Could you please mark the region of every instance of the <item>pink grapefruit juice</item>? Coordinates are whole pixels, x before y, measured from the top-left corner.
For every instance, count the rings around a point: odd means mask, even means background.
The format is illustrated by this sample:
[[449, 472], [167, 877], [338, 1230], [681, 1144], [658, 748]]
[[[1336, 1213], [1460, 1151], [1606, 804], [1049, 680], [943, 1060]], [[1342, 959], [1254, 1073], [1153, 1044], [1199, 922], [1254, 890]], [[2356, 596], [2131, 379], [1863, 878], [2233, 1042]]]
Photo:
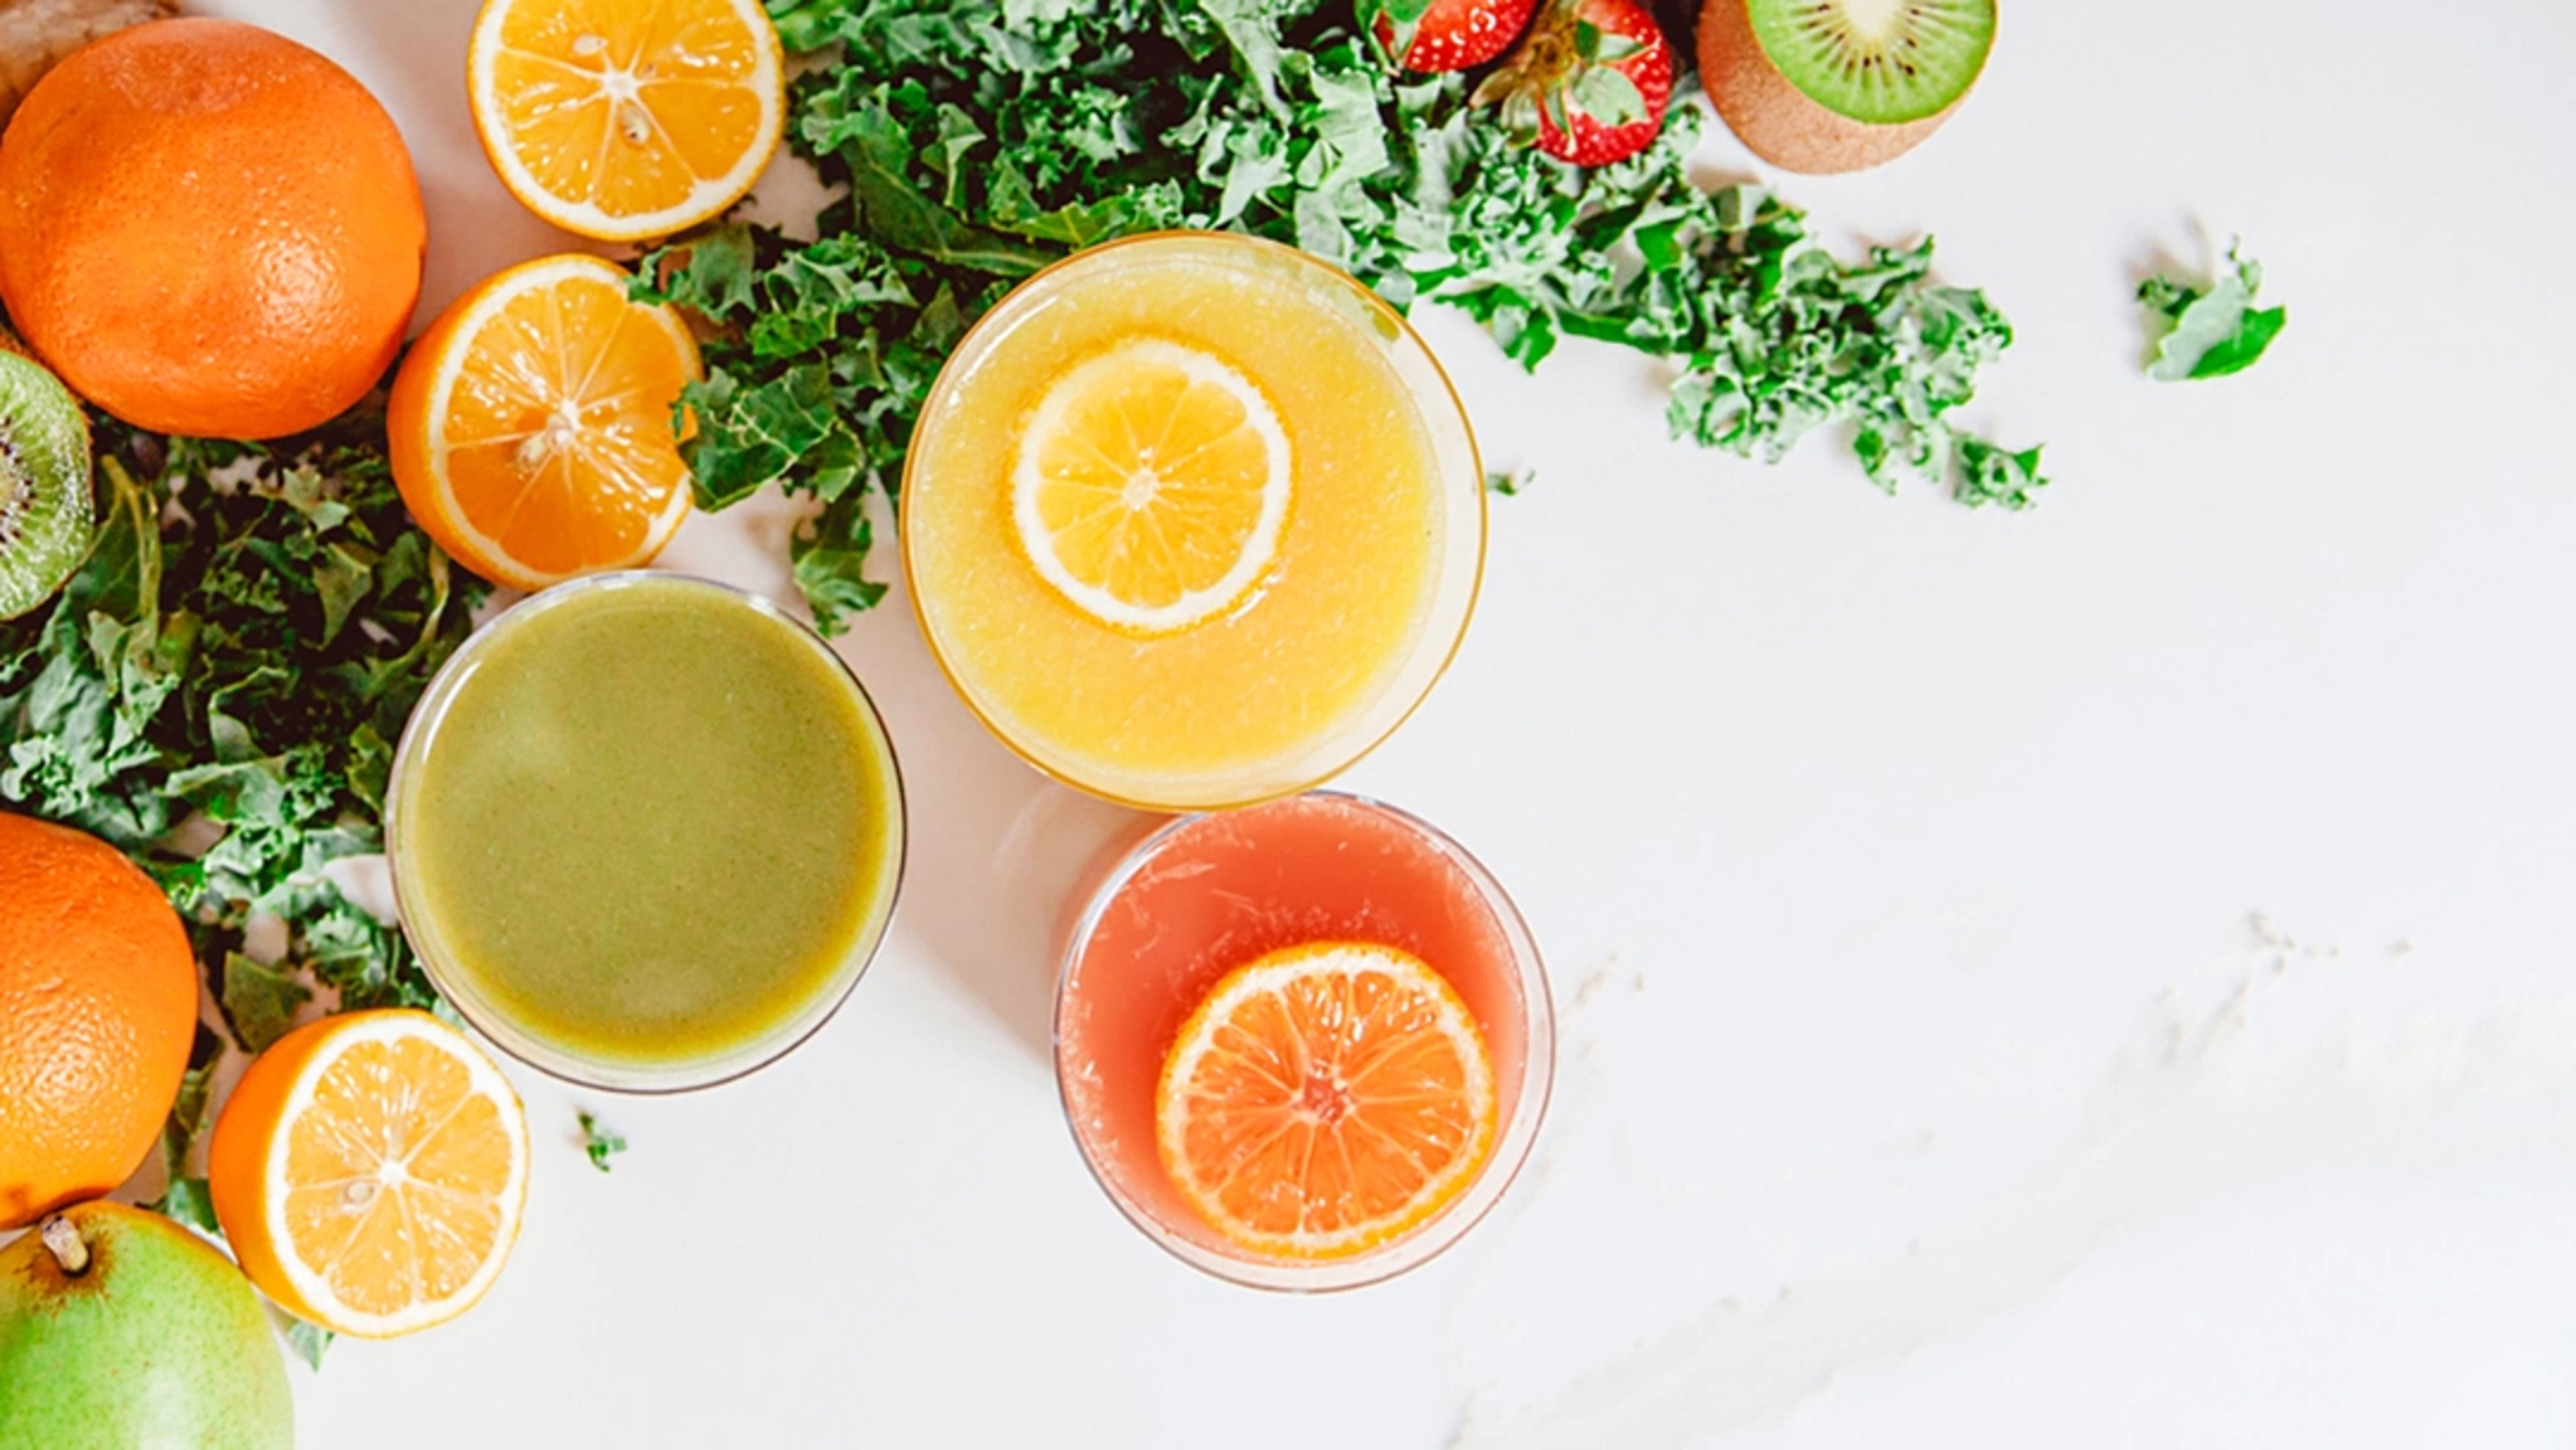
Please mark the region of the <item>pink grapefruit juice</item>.
[[[1401, 811], [1353, 796], [1315, 791], [1250, 809], [1176, 819], [1112, 866], [1072, 934], [1059, 985], [1055, 1032], [1058, 1076], [1073, 1134], [1095, 1174], [1130, 1219], [1176, 1254], [1222, 1275], [1272, 1287], [1329, 1288], [1374, 1281], [1430, 1256], [1468, 1226], [1507, 1184], [1535, 1134], [1552, 1066], [1552, 1021], [1543, 971], [1527, 930], [1491, 875], [1458, 845]], [[1246, 1252], [1200, 1220], [1171, 1184], [1157, 1151], [1156, 1094], [1165, 1059], [1190, 1012], [1227, 973], [1276, 949], [1321, 941], [1363, 941], [1393, 946], [1422, 959], [1456, 988], [1485, 1038], [1495, 1074], [1497, 1146], [1476, 1185], [1411, 1238], [1342, 1263], [1245, 1265]]]

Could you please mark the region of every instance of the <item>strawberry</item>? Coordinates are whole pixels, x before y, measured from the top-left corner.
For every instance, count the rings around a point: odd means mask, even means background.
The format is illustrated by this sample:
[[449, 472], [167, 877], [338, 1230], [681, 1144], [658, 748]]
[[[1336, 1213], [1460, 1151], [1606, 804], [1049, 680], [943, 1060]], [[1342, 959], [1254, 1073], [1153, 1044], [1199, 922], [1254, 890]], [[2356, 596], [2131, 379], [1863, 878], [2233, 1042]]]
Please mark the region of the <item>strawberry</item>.
[[1637, 154], [1654, 140], [1669, 106], [1673, 75], [1670, 47], [1649, 11], [1634, 0], [1548, 0], [1512, 57], [1477, 89], [1475, 103], [1497, 105], [1504, 125], [1548, 155], [1582, 166], [1598, 166]]
[[1428, 73], [1460, 71], [1482, 65], [1502, 54], [1526, 28], [1539, 0], [1361, 0], [1360, 11], [1383, 52], [1409, 70]]

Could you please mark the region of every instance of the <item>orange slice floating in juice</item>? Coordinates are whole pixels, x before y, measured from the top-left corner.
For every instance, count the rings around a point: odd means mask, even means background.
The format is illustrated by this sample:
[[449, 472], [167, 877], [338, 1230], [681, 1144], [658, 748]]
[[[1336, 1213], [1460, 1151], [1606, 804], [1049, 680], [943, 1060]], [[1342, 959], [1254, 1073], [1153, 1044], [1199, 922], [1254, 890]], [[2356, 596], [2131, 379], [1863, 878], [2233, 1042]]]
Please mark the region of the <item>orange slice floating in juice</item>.
[[454, 302], [412, 349], [397, 377], [388, 406], [389, 453], [396, 481], [414, 517], [450, 554], [489, 579], [531, 591], [576, 575], [648, 563], [689, 511], [688, 467], [679, 454], [672, 409], [685, 385], [703, 375], [696, 344], [675, 310], [629, 301], [627, 272], [594, 256], [568, 254], [523, 264], [488, 279]]
[[1155, 337], [1129, 340], [1072, 367], [1049, 387], [1023, 428], [1012, 470], [1012, 510], [1020, 541], [1035, 571], [1077, 608], [1118, 629], [1150, 634], [1180, 632], [1226, 609], [1252, 589], [1274, 559], [1292, 493], [1290, 447], [1276, 413], [1255, 383], [1209, 353]]
[[529, 1146], [523, 1110], [510, 1085], [487, 1055], [455, 1029], [422, 1011], [378, 1010], [331, 1016], [289, 1033], [256, 1059], [239, 1082], [218, 1123], [209, 1150], [210, 1187], [218, 1217], [243, 1269], [260, 1289], [289, 1313], [337, 1332], [377, 1339], [442, 1323], [471, 1307], [496, 1279], [516, 1238], [526, 1191]]
[[665, 236], [719, 215], [748, 192], [784, 134], [783, 63], [777, 34], [758, 0], [486, 0], [469, 45], [468, 76], [471, 111], [486, 154], [507, 188], [539, 217], [581, 235], [618, 242]]
[[1165, 1065], [1156, 1102], [1162, 1164], [1185, 1199], [1230, 1241], [1272, 1258], [1347, 1258], [1398, 1238], [1435, 1216], [1469, 1186], [1491, 1153], [1497, 1117], [1493, 1070], [1483, 1035], [1456, 990], [1424, 961], [1389, 946], [1326, 941], [1276, 951], [1232, 972], [1212, 990], [1179, 1032]]

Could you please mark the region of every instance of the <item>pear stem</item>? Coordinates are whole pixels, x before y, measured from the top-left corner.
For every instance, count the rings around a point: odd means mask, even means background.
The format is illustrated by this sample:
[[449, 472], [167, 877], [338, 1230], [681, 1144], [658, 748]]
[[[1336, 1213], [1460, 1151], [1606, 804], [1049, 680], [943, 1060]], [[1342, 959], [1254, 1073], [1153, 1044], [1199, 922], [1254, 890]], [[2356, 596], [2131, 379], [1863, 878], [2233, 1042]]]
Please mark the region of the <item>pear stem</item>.
[[78, 1277], [85, 1273], [90, 1264], [90, 1252], [75, 1226], [66, 1217], [55, 1215], [44, 1220], [38, 1232], [44, 1248], [50, 1252], [66, 1276]]

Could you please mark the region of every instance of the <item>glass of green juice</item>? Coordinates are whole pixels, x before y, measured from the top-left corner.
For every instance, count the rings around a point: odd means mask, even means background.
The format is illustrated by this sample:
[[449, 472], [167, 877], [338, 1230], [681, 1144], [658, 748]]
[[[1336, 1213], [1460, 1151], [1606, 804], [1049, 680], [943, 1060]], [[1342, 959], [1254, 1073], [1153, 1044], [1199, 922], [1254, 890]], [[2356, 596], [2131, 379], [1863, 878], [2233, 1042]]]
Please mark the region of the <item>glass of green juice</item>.
[[405, 932], [440, 991], [472, 1025], [520, 1060], [575, 1083], [624, 1092], [678, 1091], [722, 1082], [774, 1061], [821, 1027], [853, 987], [879, 945], [895, 904], [905, 849], [904, 803], [896, 759], [880, 716], [851, 670], [810, 630], [765, 601], [713, 581], [634, 570], [593, 576], [537, 593], [474, 634], [433, 680], [403, 733], [387, 793], [386, 844]]

